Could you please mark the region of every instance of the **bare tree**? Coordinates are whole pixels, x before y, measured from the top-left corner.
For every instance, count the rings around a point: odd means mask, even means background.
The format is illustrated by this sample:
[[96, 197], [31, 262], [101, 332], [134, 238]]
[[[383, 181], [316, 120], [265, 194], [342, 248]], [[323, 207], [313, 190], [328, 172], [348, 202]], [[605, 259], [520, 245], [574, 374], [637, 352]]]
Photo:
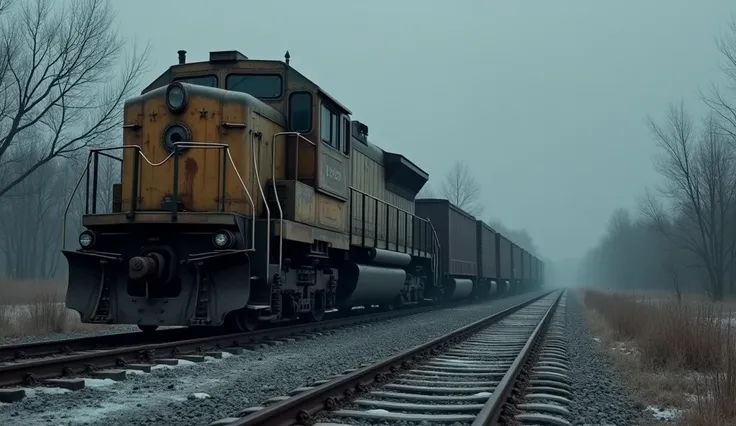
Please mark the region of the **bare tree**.
[[447, 173], [444, 179], [440, 193], [443, 196], [458, 207], [473, 215], [477, 216], [483, 213], [483, 207], [481, 203], [481, 188], [471, 171], [468, 165], [463, 161], [457, 161]]
[[[671, 238], [679, 243], [679, 248], [690, 251], [697, 256], [708, 275], [708, 291], [715, 300], [722, 300], [724, 293], [724, 280], [731, 263], [732, 243], [733, 239], [726, 235], [726, 230], [731, 227], [733, 218], [729, 215], [734, 199], [734, 190], [736, 183], [735, 167], [733, 152], [721, 130], [722, 126], [713, 115], [709, 115], [698, 139], [693, 123], [681, 103], [679, 106], [671, 106], [665, 126], [660, 126], [650, 119], [650, 125], [658, 146], [663, 150], [664, 154], [656, 163], [657, 169], [667, 180], [667, 185], [662, 192], [673, 204], [677, 216], [681, 218], [677, 227], [668, 231]], [[650, 197], [648, 214], [653, 218], [661, 217], [661, 211]]]
[[718, 123], [721, 130], [730, 136], [732, 142], [736, 142], [736, 106], [734, 106], [732, 99], [736, 99], [736, 19], [732, 19], [726, 31], [717, 41], [717, 47], [723, 56], [724, 62], [721, 67], [727, 79], [724, 87], [722, 87], [712, 82], [707, 93], [701, 93], [701, 97], [706, 105], [719, 117]]
[[[41, 155], [32, 163], [22, 168], [14, 167], [12, 176], [5, 172], [0, 178], [0, 198], [44, 165], [57, 158], [68, 158], [83, 149], [107, 144], [122, 120], [122, 103], [136, 91], [138, 79], [144, 71], [148, 56], [148, 48], [139, 54], [135, 49], [122, 64], [124, 41], [113, 26], [114, 13], [106, 0], [74, 0], [66, 3], [47, 0], [28, 0], [15, 7], [6, 10], [0, 30], [0, 170], [5, 171], [5, 166], [20, 161], [12, 155], [21, 151], [11, 149], [22, 143], [39, 144]], [[21, 136], [33, 132], [32, 141]], [[1, 2], [0, 11], [7, 3]]]

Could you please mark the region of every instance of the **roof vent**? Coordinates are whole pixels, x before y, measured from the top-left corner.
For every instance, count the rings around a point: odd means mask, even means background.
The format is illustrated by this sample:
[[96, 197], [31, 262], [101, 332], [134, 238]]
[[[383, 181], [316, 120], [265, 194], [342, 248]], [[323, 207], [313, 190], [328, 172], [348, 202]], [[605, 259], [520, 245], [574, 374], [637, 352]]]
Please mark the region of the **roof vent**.
[[216, 51], [210, 52], [209, 61], [212, 62], [234, 62], [242, 60], [248, 60], [248, 57], [244, 55], [238, 51], [234, 50], [228, 51]]
[[179, 50], [178, 52], [177, 50], [178, 56], [179, 64], [185, 64], [186, 62], [186, 50]]

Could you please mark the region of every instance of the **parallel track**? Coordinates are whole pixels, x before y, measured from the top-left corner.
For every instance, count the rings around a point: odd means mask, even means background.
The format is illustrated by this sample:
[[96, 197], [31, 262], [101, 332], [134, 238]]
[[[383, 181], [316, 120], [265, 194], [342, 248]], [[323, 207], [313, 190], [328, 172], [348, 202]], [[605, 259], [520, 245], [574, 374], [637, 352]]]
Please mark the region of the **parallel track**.
[[[437, 310], [451, 308], [462, 303], [455, 303], [398, 310], [394, 311], [354, 315], [315, 323], [291, 325], [264, 329], [253, 332], [222, 334], [212, 330], [206, 336], [206, 331], [198, 330], [199, 334], [192, 338], [192, 329], [173, 329], [163, 330], [149, 335], [139, 332], [55, 341], [51, 341], [0, 347], [0, 354], [17, 361], [0, 366], [0, 387], [42, 383], [47, 378], [70, 377], [108, 368], [124, 368], [132, 364], [155, 364], [158, 358], [178, 358], [184, 355], [201, 355], [211, 351], [219, 350], [232, 352], [247, 345], [299, 336], [305, 334], [372, 322]], [[18, 360], [17, 353], [22, 350], [36, 356], [57, 355], [49, 358], [25, 361]], [[111, 349], [98, 349], [107, 345], [118, 346]], [[186, 339], [176, 339], [181, 335]], [[73, 353], [74, 349], [81, 352]]]
[[265, 407], [254, 407], [244, 411], [244, 417], [223, 419], [215, 423], [219, 425], [237, 426], [348, 425], [353, 423], [400, 424], [465, 424], [476, 426], [496, 424], [508, 402], [521, 371], [534, 348], [539, 342], [562, 296], [562, 292], [554, 291], [534, 298], [445, 335], [425, 344], [336, 378], [303, 388], [292, 397]]

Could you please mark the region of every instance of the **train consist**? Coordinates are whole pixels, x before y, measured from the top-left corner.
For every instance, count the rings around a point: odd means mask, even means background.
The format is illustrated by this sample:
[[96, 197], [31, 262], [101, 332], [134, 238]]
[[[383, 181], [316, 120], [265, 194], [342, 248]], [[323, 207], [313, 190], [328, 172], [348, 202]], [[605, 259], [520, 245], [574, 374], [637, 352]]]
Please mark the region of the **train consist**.
[[[284, 61], [252, 60], [236, 51], [211, 52], [207, 62], [186, 63], [186, 51], [179, 51], [179, 64], [172, 66], [137, 96], [125, 102], [122, 146], [92, 150], [86, 168], [86, 211], [81, 220], [85, 229], [79, 237], [80, 250], [62, 250], [70, 265], [66, 305], [79, 312], [84, 323], [136, 324], [146, 332], [161, 326], [231, 326], [239, 330], [252, 330], [262, 323], [293, 319], [320, 321], [328, 309], [348, 310], [356, 306], [377, 306], [382, 309], [522, 292], [542, 286], [545, 265], [482, 222], [443, 199], [415, 199], [430, 176], [401, 154], [384, 151], [369, 141], [367, 125], [351, 119], [351, 111], [290, 65], [288, 52]], [[98, 212], [98, 168], [101, 156], [121, 161], [121, 183], [113, 185], [112, 213]]]

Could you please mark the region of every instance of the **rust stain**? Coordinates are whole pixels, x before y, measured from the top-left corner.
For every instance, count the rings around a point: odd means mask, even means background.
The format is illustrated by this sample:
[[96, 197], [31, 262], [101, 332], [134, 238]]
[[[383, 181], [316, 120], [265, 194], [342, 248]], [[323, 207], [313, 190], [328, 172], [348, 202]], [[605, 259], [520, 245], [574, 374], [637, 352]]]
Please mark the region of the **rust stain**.
[[194, 204], [194, 197], [193, 193], [194, 185], [194, 180], [196, 175], [198, 171], [198, 163], [192, 158], [190, 157], [185, 160], [184, 169], [184, 187], [186, 192], [185, 196], [187, 199], [186, 207], [191, 210]]

